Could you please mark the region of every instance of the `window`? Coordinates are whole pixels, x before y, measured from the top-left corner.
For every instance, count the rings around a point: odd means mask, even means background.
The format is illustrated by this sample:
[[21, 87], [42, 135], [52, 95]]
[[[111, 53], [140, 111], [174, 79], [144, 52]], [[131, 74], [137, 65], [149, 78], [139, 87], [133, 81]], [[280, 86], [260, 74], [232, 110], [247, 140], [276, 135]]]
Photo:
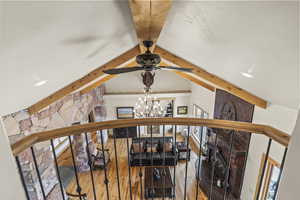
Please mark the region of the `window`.
[[[200, 144], [201, 140], [202, 142], [201, 147], [202, 150], [205, 154], [206, 150], [207, 134], [207, 127], [203, 127], [201, 126], [199, 127], [194, 127], [193, 132], [193, 136], [198, 143]], [[205, 110], [198, 106], [199, 105], [194, 104], [193, 107], [193, 117], [198, 118], [202, 118], [207, 119], [209, 116], [208, 112], [205, 111]], [[202, 135], [202, 140], [201, 139], [201, 133]]]

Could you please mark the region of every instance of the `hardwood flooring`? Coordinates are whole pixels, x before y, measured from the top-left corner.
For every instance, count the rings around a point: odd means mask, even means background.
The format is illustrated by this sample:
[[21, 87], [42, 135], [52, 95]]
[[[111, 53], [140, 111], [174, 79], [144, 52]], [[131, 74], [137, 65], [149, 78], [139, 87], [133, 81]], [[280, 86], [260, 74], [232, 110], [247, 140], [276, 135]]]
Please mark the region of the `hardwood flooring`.
[[[126, 200], [130, 199], [130, 192], [128, 174], [127, 146], [126, 139], [116, 139], [117, 145], [117, 154], [119, 167], [120, 187], [120, 199], [118, 195], [117, 170], [115, 161], [116, 159], [114, 150], [113, 139], [109, 138], [108, 142], [106, 143], [105, 148], [109, 148], [111, 161], [108, 165], [107, 174], [109, 182], [108, 186], [109, 192], [109, 199], [112, 200], [120, 200], [118, 199]], [[192, 151], [191, 152], [191, 158], [188, 164], [187, 182], [186, 186], [187, 190], [187, 200], [196, 200], [196, 182], [195, 173], [195, 162], [197, 158], [198, 151], [193, 141], [191, 144]], [[144, 194], [141, 195], [140, 184], [144, 187], [144, 180], [140, 181], [139, 173], [140, 169], [144, 173], [144, 167], [130, 167], [131, 178], [132, 200], [137, 200], [144, 199]], [[176, 199], [180, 200], [184, 199], [185, 173], [186, 161], [180, 161], [176, 167]], [[107, 198], [106, 188], [104, 182], [104, 170], [94, 170], [93, 173], [97, 198], [97, 200], [106, 200]], [[79, 182], [83, 193], [87, 193], [88, 197], [88, 200], [93, 200], [93, 190], [90, 171], [82, 173], [79, 173]], [[72, 161], [70, 149], [67, 149], [58, 159], [59, 165], [68, 166], [72, 166]], [[75, 176], [66, 189], [67, 192], [77, 194], [76, 191], [77, 186]], [[198, 200], [205, 200], [207, 199], [199, 187], [199, 191]], [[169, 168], [173, 177], [174, 167]], [[178, 136], [178, 140], [183, 139]]]

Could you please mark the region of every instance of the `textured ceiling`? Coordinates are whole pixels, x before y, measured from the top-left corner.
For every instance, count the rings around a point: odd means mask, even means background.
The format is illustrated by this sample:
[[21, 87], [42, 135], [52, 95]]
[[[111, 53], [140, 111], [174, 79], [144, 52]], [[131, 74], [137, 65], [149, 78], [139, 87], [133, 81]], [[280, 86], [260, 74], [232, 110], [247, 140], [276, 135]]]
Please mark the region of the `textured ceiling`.
[[[84, 75], [95, 68], [134, 46], [137, 42], [127, 1], [73, 2], [22, 2], [0, 2], [0, 66], [1, 114], [12, 112], [25, 108], [62, 87]], [[299, 70], [298, 66], [299, 58], [299, 23], [298, 19], [299, 9], [298, 3], [284, 2], [213, 2], [175, 1], [159, 40], [158, 44], [172, 52], [241, 87], [273, 103], [295, 108], [299, 105]], [[136, 83], [136, 89], [140, 89], [140, 81], [133, 84], [133, 80], [138, 80], [138, 75], [134, 73], [119, 78], [113, 79], [108, 83], [109, 89], [114, 91], [125, 88], [119, 84], [127, 79], [132, 86], [132, 91]], [[165, 79], [160, 79], [161, 87], [171, 90], [182, 87], [189, 87], [185, 80], [175, 81], [167, 81], [179, 79], [176, 75], [168, 74]], [[255, 78], [249, 79], [240, 74], [251, 69]], [[49, 80], [44, 86], [34, 87], [34, 83], [40, 80]]]
[[[167, 22], [158, 42], [161, 46], [176, 54], [229, 81], [272, 103], [286, 106], [292, 108], [297, 108], [299, 104], [299, 98], [300, 94], [299, 85], [299, 4], [296, 2], [190, 2], [178, 1], [173, 4], [173, 8], [169, 14]], [[241, 72], [246, 72], [249, 70], [254, 77], [250, 79], [241, 75]]]

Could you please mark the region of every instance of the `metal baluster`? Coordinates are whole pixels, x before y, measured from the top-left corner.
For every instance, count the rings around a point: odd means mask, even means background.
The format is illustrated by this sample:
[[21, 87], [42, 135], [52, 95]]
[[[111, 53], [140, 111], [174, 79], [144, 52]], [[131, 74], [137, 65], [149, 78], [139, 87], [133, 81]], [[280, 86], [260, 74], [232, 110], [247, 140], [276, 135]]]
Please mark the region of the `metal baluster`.
[[101, 129], [100, 133], [101, 135], [100, 140], [101, 138], [101, 149], [103, 157], [104, 170], [104, 174], [105, 178], [104, 183], [106, 186], [106, 188], [107, 200], [111, 199], [109, 197], [109, 191], [108, 187], [109, 181], [107, 177], [106, 161], [106, 159], [104, 149], [103, 137], [103, 133]]
[[259, 183], [258, 190], [256, 198], [256, 200], [258, 200], [260, 195], [261, 189], [262, 184], [265, 172], [265, 170], [267, 162], [269, 156], [269, 152], [271, 147], [272, 141], [272, 139], [269, 139], [267, 150], [265, 157], [265, 158], [262, 171]]
[[73, 149], [71, 138], [71, 136], [68, 136], [70, 146], [72, 158], [74, 173], [75, 171], [75, 176], [77, 187], [77, 192], [79, 196], [79, 199], [82, 200], [81, 188], [79, 183], [79, 179], [76, 165], [75, 160]]
[[121, 193], [120, 188], [120, 183], [119, 172], [118, 157], [116, 142], [116, 139], [115, 132], [113, 132], [114, 147], [115, 153], [115, 157], [116, 173], [117, 178], [118, 194], [119, 200], [121, 200], [121, 196], [120, 191]]
[[175, 154], [176, 154], [175, 158], [176, 160], [174, 164], [174, 173], [173, 177], [174, 175], [173, 180], [174, 178], [173, 183], [174, 181], [173, 186], [174, 187], [173, 192], [174, 192], [173, 199], [176, 199], [176, 189], [175, 191], [176, 187], [176, 168], [178, 156], [177, 153], [178, 155], [177, 150], [177, 146], [176, 142], [177, 138], [176, 131], [177, 133], [177, 125], [175, 125], [175, 137], [174, 142]]
[[217, 145], [217, 138], [218, 138], [216, 133], [215, 132], [216, 137], [215, 135], [215, 141], [214, 150], [213, 154], [214, 153], [213, 157], [213, 161], [212, 165], [213, 164], [212, 168], [211, 179], [210, 191], [209, 196], [209, 200], [213, 199], [212, 198], [212, 194], [213, 186], [214, 177], [215, 165], [216, 161]]
[[164, 146], [165, 142], [165, 125], [163, 125], [163, 143], [162, 147], [163, 151], [163, 174], [164, 172], [163, 177], [163, 200], [165, 199], [165, 178], [166, 174], [165, 167], [165, 150]]
[[185, 179], [184, 192], [184, 200], [186, 200], [186, 195], [187, 179], [188, 165], [188, 161], [189, 145], [190, 130], [190, 126], [188, 126], [188, 130], [187, 143], [186, 159], [185, 175]]
[[29, 193], [28, 194], [28, 189], [25, 182], [24, 176], [20, 162], [19, 157], [17, 156], [15, 157], [16, 161], [16, 162], [18, 169], [21, 180], [24, 190], [26, 197], [27, 200], [30, 200]]
[[34, 146], [30, 147], [31, 149], [32, 154], [34, 163], [36, 170], [38, 178], [42, 193], [43, 197], [44, 200], [46, 200], [46, 197], [42, 181], [40, 173], [37, 162], [35, 153], [33, 147]]
[[232, 151], [234, 139], [235, 131], [233, 131], [232, 133], [231, 131], [230, 142], [229, 158], [229, 160], [227, 164], [226, 174], [225, 179], [224, 197], [223, 200], [226, 200], [229, 184], [229, 176], [231, 164]]
[[277, 195], [279, 184], [281, 179], [282, 173], [284, 166], [286, 158], [286, 154], [287, 154], [288, 149], [286, 146], [284, 153], [280, 168], [280, 170], [276, 186], [275, 186], [276, 188], [275, 189], [274, 196], [273, 200], [275, 200]]
[[130, 192], [130, 199], [132, 200], [132, 195], [131, 180], [131, 169], [130, 162], [129, 158], [130, 160], [129, 145], [129, 141], [128, 137], [129, 137], [128, 131], [128, 127], [126, 130], [127, 134], [127, 140], [126, 138], [127, 144], [127, 152], [128, 160], [127, 158], [128, 162], [128, 177], [129, 175], [128, 179]]
[[50, 141], [52, 149], [52, 151], [55, 163], [57, 175], [59, 183], [62, 196], [63, 200], [65, 200], [64, 188], [63, 187], [62, 183], [59, 169], [58, 165], [57, 158], [54, 145], [52, 138]]
[[143, 199], [143, 195], [142, 182], [142, 175], [143, 177], [142, 170], [142, 163], [141, 158], [142, 154], [141, 149], [142, 151], [141, 140], [141, 135], [140, 126], [138, 126], [138, 130], [139, 142], [139, 151], [140, 149], [139, 158], [139, 162], [140, 166], [139, 169], [140, 185], [140, 199]]
[[154, 179], [153, 175], [154, 171], [153, 164], [153, 149], [152, 151], [153, 143], [153, 134], [152, 125], [150, 126], [151, 142], [151, 168], [152, 166], [151, 170], [152, 174], [151, 175], [151, 194], [152, 200], [154, 199]]
[[199, 187], [200, 171], [200, 161], [202, 154], [201, 156], [202, 152], [201, 153], [202, 149], [202, 144], [203, 130], [203, 126], [202, 128], [201, 135], [199, 132], [200, 140], [199, 148], [198, 159], [198, 164], [197, 175], [198, 179], [197, 177], [196, 193], [196, 200], [198, 200]]
[[97, 199], [96, 195], [96, 191], [95, 186], [94, 177], [92, 169], [92, 163], [90, 151], [89, 146], [89, 142], [88, 138], [87, 133], [83, 133], [85, 134], [86, 145], [87, 151], [88, 161], [90, 169], [90, 173], [92, 184], [93, 189], [94, 199], [95, 200]]

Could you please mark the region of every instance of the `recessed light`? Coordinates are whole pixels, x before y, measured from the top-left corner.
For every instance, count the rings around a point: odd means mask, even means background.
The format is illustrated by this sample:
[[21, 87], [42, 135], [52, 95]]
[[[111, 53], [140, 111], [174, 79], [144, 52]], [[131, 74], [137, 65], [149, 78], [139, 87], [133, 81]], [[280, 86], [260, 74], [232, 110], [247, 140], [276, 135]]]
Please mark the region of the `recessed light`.
[[245, 77], [249, 78], [253, 78], [254, 76], [252, 74], [245, 72], [241, 72], [241, 74]]
[[33, 85], [36, 87], [39, 87], [47, 83], [48, 80], [42, 80], [37, 82]]

